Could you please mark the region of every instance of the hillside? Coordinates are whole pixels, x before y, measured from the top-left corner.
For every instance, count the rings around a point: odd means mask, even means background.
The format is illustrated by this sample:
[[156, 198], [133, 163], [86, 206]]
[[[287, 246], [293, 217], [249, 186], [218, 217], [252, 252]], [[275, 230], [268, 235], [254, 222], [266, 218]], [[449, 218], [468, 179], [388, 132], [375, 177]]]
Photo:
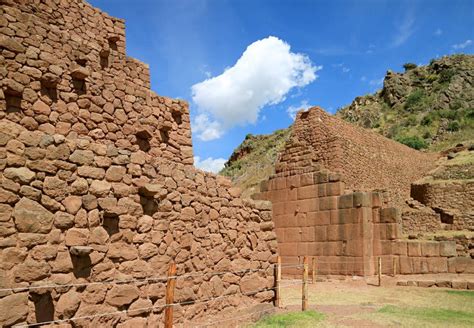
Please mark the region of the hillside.
[[[425, 148], [430, 151], [446, 151], [460, 143], [472, 144], [474, 137], [474, 55], [453, 55], [430, 61], [430, 65], [417, 67], [413, 64], [406, 64], [404, 73], [396, 73], [389, 70], [385, 76], [383, 88], [373, 94], [358, 97], [349, 105], [338, 110], [337, 116], [349, 122], [375, 131], [417, 149]], [[273, 173], [273, 167], [278, 153], [283, 147], [291, 131], [291, 127], [266, 135], [248, 135], [241, 145], [232, 154], [221, 173], [232, 178], [235, 184], [243, 189], [246, 196], [255, 192], [255, 187]]]
[[418, 149], [426, 148], [437, 151], [464, 142], [474, 139], [474, 55], [453, 55], [430, 61], [430, 65], [417, 67], [410, 63], [404, 65], [405, 73], [397, 73], [389, 70], [385, 76], [383, 88], [375, 93], [355, 98], [351, 104], [339, 110], [336, 115], [350, 122], [363, 127], [375, 130], [385, 136], [396, 140]]
[[291, 130], [291, 126], [286, 129], [277, 130], [271, 134], [265, 135], [256, 135], [248, 134], [242, 144], [236, 148], [227, 162], [224, 169], [219, 173], [231, 178], [236, 185], [242, 188], [244, 196], [249, 196], [258, 190], [258, 186], [261, 181], [267, 179], [272, 172], [279, 152], [283, 149], [285, 143], [289, 136]]

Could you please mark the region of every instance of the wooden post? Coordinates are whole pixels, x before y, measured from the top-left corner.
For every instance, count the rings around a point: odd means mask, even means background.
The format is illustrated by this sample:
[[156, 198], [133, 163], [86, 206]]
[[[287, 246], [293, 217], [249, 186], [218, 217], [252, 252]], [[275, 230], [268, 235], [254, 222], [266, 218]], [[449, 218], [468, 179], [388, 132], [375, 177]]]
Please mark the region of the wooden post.
[[316, 259], [314, 256], [312, 259], [312, 284], [315, 284], [316, 282]]
[[395, 256], [393, 259], [393, 277], [395, 277], [397, 273], [396, 274], [397, 267], [397, 263], [396, 259], [397, 260]]
[[170, 305], [174, 303], [174, 292], [176, 281], [176, 265], [175, 263], [171, 263], [168, 272], [168, 276], [166, 289], [166, 293], [165, 322], [165, 328], [172, 328], [173, 326], [173, 307], [174, 306]]
[[276, 287], [275, 302], [275, 307], [280, 308], [281, 306], [281, 292], [280, 288], [281, 276], [281, 257], [279, 256], [277, 256], [277, 264], [275, 268], [276, 269], [275, 276], [276, 277], [275, 282]]
[[303, 262], [303, 275], [302, 294], [302, 311], [306, 311], [307, 310], [308, 300], [308, 287], [307, 283], [308, 277], [308, 257], [304, 255]]
[[378, 257], [378, 286], [381, 286], [381, 277], [382, 265], [382, 261], [381, 257]]

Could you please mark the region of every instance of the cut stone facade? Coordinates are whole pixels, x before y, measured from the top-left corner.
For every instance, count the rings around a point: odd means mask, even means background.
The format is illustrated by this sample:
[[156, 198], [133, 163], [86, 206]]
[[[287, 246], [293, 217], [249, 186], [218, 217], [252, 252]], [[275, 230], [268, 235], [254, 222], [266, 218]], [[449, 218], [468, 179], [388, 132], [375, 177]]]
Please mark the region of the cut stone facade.
[[[298, 113], [289, 139], [276, 165], [276, 173], [261, 184], [261, 192], [253, 197], [273, 202], [273, 217], [279, 250], [283, 263], [298, 263], [303, 256], [313, 256], [317, 258], [317, 269], [320, 274], [351, 275], [372, 275], [376, 273], [377, 258], [382, 257], [382, 273], [393, 273], [395, 267], [396, 272], [404, 274], [449, 272], [474, 273], [474, 261], [468, 257], [457, 257], [455, 241], [429, 242], [403, 240], [401, 211], [396, 207], [386, 207], [399, 197], [409, 194], [410, 177], [420, 176], [430, 167], [429, 163], [416, 164], [417, 161], [433, 159], [432, 155], [422, 154], [380, 136], [367, 131], [368, 148], [364, 148], [364, 130], [341, 121], [327, 114], [318, 107]], [[377, 184], [382, 191], [354, 191], [354, 180], [359, 180], [358, 185], [368, 186]], [[392, 159], [387, 155], [392, 151], [394, 164], [407, 160], [405, 164], [396, 169], [389, 163]], [[294, 270], [286, 269], [285, 274], [297, 274]], [[361, 160], [347, 161], [353, 158], [360, 154]], [[389, 183], [398, 180], [392, 191]], [[407, 172], [403, 170], [407, 164], [413, 165]], [[346, 178], [351, 166], [355, 169]], [[363, 172], [362, 176], [356, 177], [356, 172]], [[380, 151], [376, 150], [375, 144], [380, 145]], [[375, 182], [373, 177], [379, 177], [380, 181]], [[352, 142], [349, 136], [356, 136]], [[350, 148], [350, 155], [344, 152]], [[388, 201], [383, 201], [388, 193]], [[335, 169], [326, 169], [335, 165]], [[372, 156], [372, 162], [367, 161]]]
[[[175, 306], [175, 322], [198, 321], [203, 317], [272, 302], [275, 293], [265, 289], [273, 286], [273, 265], [277, 250], [270, 205], [265, 202], [240, 199], [239, 192], [227, 179], [194, 169], [188, 106], [185, 102], [158, 96], [150, 90], [148, 66], [125, 56], [124, 22], [105, 14], [82, 1], [3, 1], [0, 8], [0, 287], [0, 327], [20, 323], [33, 323], [123, 311], [119, 314], [99, 316], [73, 322], [75, 327], [106, 326], [128, 327], [161, 326], [165, 291], [165, 281], [142, 281], [149, 278], [165, 276], [171, 262], [177, 262], [177, 274], [197, 273], [177, 280], [175, 302], [187, 301], [189, 305]], [[209, 306], [196, 302], [228, 294]], [[40, 288], [46, 285], [69, 285], [68, 287]], [[102, 282], [140, 280], [116, 284]], [[214, 272], [229, 272], [217, 276]]]

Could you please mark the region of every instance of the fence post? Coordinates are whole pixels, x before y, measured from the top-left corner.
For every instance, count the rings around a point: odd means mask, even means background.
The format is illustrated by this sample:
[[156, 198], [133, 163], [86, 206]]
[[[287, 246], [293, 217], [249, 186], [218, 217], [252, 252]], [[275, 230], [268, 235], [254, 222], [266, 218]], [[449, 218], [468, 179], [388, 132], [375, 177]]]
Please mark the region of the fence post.
[[393, 260], [393, 277], [397, 276], [396, 275], [396, 271], [397, 267], [396, 257], [394, 257]]
[[277, 264], [275, 268], [276, 273], [275, 275], [276, 277], [275, 282], [276, 286], [275, 305], [277, 308], [280, 308], [281, 304], [281, 292], [280, 288], [281, 276], [281, 257], [279, 256], [277, 256]]
[[173, 308], [172, 304], [174, 303], [174, 292], [176, 281], [176, 265], [174, 262], [169, 265], [167, 284], [166, 289], [166, 293], [165, 322], [165, 328], [173, 328]]
[[303, 275], [302, 294], [302, 311], [306, 311], [307, 310], [308, 296], [308, 287], [307, 283], [308, 277], [308, 257], [304, 255], [303, 262]]
[[312, 283], [315, 284], [316, 280], [316, 259], [314, 256], [312, 259]]
[[378, 271], [377, 269], [378, 273], [378, 286], [381, 286], [381, 277], [382, 265], [382, 261], [381, 257], [378, 257]]

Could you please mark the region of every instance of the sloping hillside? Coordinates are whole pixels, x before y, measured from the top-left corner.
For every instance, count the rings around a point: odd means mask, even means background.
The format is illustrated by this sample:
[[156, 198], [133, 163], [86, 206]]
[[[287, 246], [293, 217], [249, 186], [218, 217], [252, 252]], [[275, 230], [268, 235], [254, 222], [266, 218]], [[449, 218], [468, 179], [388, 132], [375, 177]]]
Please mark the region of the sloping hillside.
[[383, 88], [374, 94], [358, 97], [348, 106], [339, 110], [336, 115], [354, 124], [377, 131], [385, 136], [396, 140], [418, 149], [427, 148], [431, 150], [442, 150], [457, 143], [464, 142], [474, 139], [474, 55], [453, 55], [430, 61], [430, 65], [417, 67], [410, 63], [404, 65], [405, 73], [396, 73], [389, 70], [385, 76]]
[[242, 188], [244, 196], [248, 196], [259, 190], [258, 186], [261, 181], [265, 180], [273, 173], [274, 167], [278, 154], [283, 148], [285, 143], [289, 136], [291, 129], [291, 125], [290, 128], [278, 130], [271, 134], [265, 135], [255, 135], [249, 134], [238, 148], [236, 148], [227, 162], [224, 169], [219, 173], [231, 178], [236, 185]]

